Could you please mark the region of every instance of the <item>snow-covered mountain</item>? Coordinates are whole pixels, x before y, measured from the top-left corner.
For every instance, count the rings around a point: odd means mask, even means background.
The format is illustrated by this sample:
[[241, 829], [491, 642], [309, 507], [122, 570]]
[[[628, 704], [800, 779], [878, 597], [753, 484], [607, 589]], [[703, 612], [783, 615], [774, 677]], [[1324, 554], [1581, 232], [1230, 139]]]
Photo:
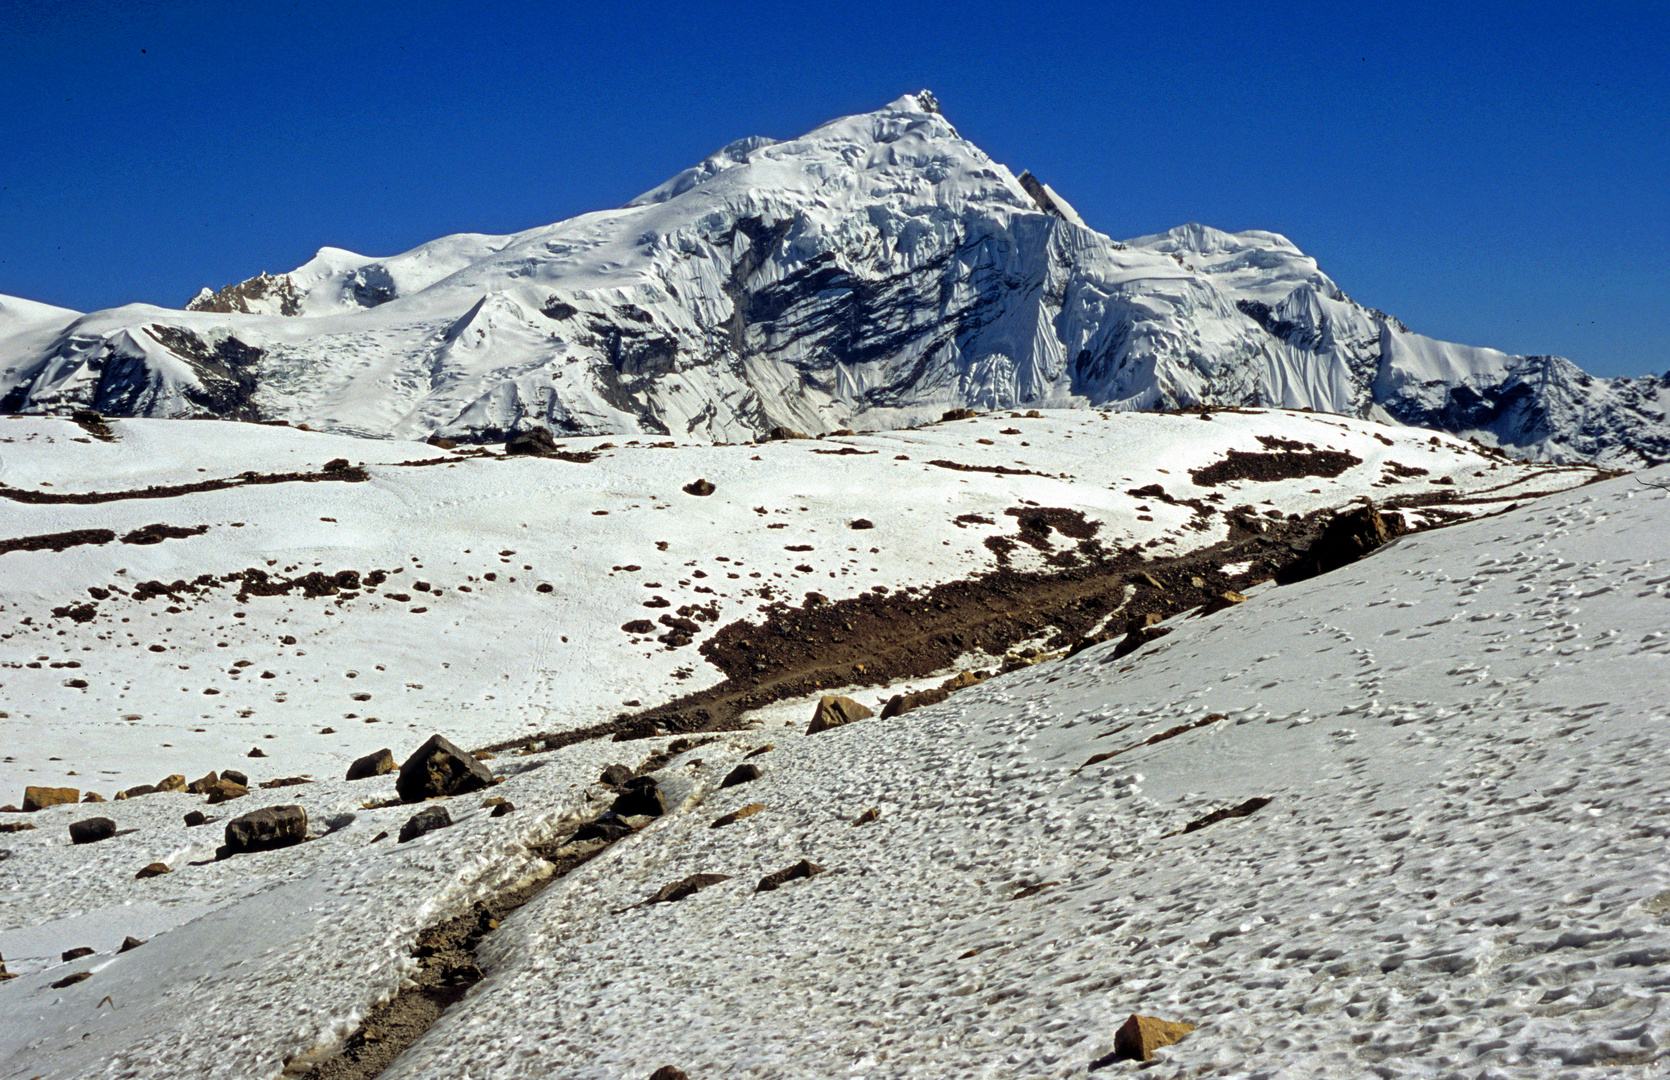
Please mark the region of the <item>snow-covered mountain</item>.
[[1274, 232], [1225, 233], [1196, 224], [1121, 244], [1087, 227], [1065, 199], [1029, 173], [1016, 176], [960, 136], [925, 91], [782, 142], [757, 137], [733, 143], [622, 207], [507, 236], [457, 234], [382, 260], [327, 247], [301, 268], [202, 293], [183, 311], [136, 305], [81, 316], [0, 306], [0, 411], [46, 412], [86, 406], [115, 415], [281, 419], [354, 435], [483, 439], [538, 425], [566, 434], [667, 433], [723, 442], [755, 437], [780, 424], [807, 432], [908, 426], [952, 408], [1106, 406], [1134, 411], [1206, 404], [1280, 406], [1391, 420], [1475, 437], [1529, 458], [1634, 465], [1670, 459], [1670, 380], [1592, 378], [1561, 358], [1520, 356], [1435, 341], [1351, 300], [1303, 252]]

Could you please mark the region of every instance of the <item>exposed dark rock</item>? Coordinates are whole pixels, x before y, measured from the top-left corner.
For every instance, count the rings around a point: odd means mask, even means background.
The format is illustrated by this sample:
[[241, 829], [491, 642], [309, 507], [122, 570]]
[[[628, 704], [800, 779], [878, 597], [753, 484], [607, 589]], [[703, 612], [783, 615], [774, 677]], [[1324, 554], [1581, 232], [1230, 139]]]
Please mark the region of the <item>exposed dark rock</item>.
[[665, 799], [656, 780], [645, 775], [628, 780], [622, 793], [611, 806], [611, 812], [624, 817], [644, 815], [658, 818], [666, 813]]
[[1365, 504], [1336, 515], [1300, 557], [1276, 571], [1277, 584], [1287, 585], [1328, 572], [1353, 562], [1408, 530], [1400, 514], [1378, 512], [1372, 504]]
[[825, 872], [825, 868], [806, 860], [802, 860], [787, 868], [770, 874], [761, 880], [755, 892], [772, 891], [793, 880], [812, 877]]
[[1185, 834], [1193, 832], [1224, 820], [1249, 816], [1270, 803], [1272, 799], [1265, 797], [1253, 797], [1233, 806], [1222, 808], [1191, 821], [1180, 831]]
[[647, 1080], [689, 1080], [688, 1076], [683, 1070], [671, 1065], [665, 1065], [655, 1070]]
[[203, 777], [189, 783], [186, 788], [189, 793], [202, 795], [208, 793], [214, 785], [219, 783], [220, 777], [217, 772], [211, 771]]
[[247, 775], [239, 770], [231, 769], [221, 770], [221, 778], [246, 787], [249, 787], [249, 780]]
[[55, 989], [63, 989], [92, 977], [92, 972], [80, 972], [69, 975], [50, 984], [50, 988]]
[[436, 805], [422, 809], [406, 821], [399, 833], [398, 842], [404, 843], [436, 830], [451, 826], [453, 822], [445, 806]]
[[202, 811], [194, 810], [184, 815], [184, 822], [187, 827], [195, 827], [207, 823], [207, 817]]
[[91, 947], [84, 947], [77, 947], [64, 951], [61, 955], [61, 962], [70, 962], [77, 959], [94, 954], [96, 950]]
[[126, 952], [144, 945], [145, 941], [129, 935], [125, 937], [123, 942], [117, 951], [120, 953]]
[[535, 456], [554, 455], [558, 449], [554, 436], [548, 429], [537, 427], [514, 435], [505, 442], [504, 452], [508, 455], [531, 455]]
[[695, 496], [710, 496], [716, 489], [715, 485], [704, 478], [700, 478], [683, 486], [682, 490], [686, 493]]
[[391, 748], [384, 748], [355, 760], [349, 767], [345, 779], [351, 781], [387, 774], [397, 770]]
[[304, 776], [293, 776], [270, 779], [259, 783], [259, 788], [267, 790], [309, 784], [315, 782]]
[[849, 528], [856, 530], [866, 530], [875, 528], [873, 521], [863, 518], [857, 518], [849, 523]]
[[104, 817], [95, 817], [71, 823], [69, 827], [69, 834], [73, 844], [86, 844], [105, 840], [115, 835], [116, 825], [112, 819]]
[[501, 817], [509, 814], [515, 812], [516, 808], [514, 804], [508, 800], [501, 800], [491, 808], [490, 816], [495, 817]]
[[941, 421], [946, 422], [977, 418], [978, 414], [975, 410], [967, 408], [956, 408], [946, 411], [942, 414]]
[[172, 872], [168, 864], [161, 862], [154, 862], [142, 868], [135, 875], [135, 879], [146, 879], [164, 875]]
[[870, 808], [859, 815], [849, 824], [854, 827], [865, 824], [872, 823], [879, 819], [879, 810], [876, 808]]
[[570, 836], [569, 842], [582, 842], [600, 840], [611, 843], [632, 834], [633, 828], [622, 819], [620, 815], [611, 811], [583, 825]]
[[435, 734], [402, 764], [396, 786], [401, 801], [409, 803], [422, 801], [427, 798], [467, 793], [492, 785], [494, 781], [491, 772], [471, 755], [463, 751], [439, 734]]
[[598, 782], [605, 785], [616, 788], [623, 788], [632, 778], [633, 774], [630, 768], [622, 764], [613, 764], [604, 769]]
[[751, 762], [744, 762], [737, 765], [720, 783], [721, 788], [732, 787], [758, 779], [761, 774], [761, 770]]
[[297, 804], [263, 808], [233, 819], [225, 825], [225, 849], [228, 854], [261, 851], [285, 847], [302, 842], [306, 838], [307, 818], [305, 809]]
[[206, 791], [208, 804], [217, 804], [243, 797], [249, 794], [249, 788], [243, 784], [239, 784], [225, 777], [221, 777], [212, 784]]
[[265, 752], [260, 747], [255, 747], [250, 750], [246, 756], [250, 758], [263, 758], [267, 756]]

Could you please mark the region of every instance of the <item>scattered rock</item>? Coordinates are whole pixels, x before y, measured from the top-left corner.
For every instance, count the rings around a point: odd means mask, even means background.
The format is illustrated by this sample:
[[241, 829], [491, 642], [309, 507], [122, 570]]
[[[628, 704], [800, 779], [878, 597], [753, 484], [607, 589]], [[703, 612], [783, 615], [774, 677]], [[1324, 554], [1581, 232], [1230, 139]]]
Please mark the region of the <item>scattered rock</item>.
[[[38, 828], [34, 824], [18, 822], [4, 822], [0, 824], [0, 833], [13, 833], [32, 830]], [[11, 812], [18, 812], [14, 810]]]
[[601, 841], [611, 843], [630, 835], [634, 831], [631, 825], [624, 821], [620, 815], [610, 811], [596, 819], [581, 826], [569, 839], [570, 844], [591, 841]]
[[247, 775], [240, 771], [231, 769], [221, 771], [221, 778], [246, 787], [250, 786]]
[[686, 493], [695, 496], [710, 496], [716, 489], [715, 485], [704, 478], [700, 478], [683, 486], [682, 490]]
[[729, 875], [702, 873], [697, 873], [665, 886], [644, 903], [654, 903], [675, 902], [691, 895], [707, 887], [730, 879]]
[[314, 783], [310, 778], [303, 776], [293, 776], [272, 779], [260, 782], [258, 787], [268, 790]]
[[967, 408], [954, 408], [943, 413], [941, 418], [942, 422], [948, 422], [975, 418], [979, 415], [975, 410]]
[[233, 819], [225, 826], [225, 849], [228, 854], [261, 851], [285, 847], [302, 842], [306, 836], [307, 818], [305, 809], [297, 804], [263, 808]]
[[185, 777], [181, 774], [172, 774], [158, 782], [154, 790], [161, 792], [184, 792], [188, 789]]
[[436, 435], [432, 435], [426, 440], [427, 444], [442, 449], [454, 449], [458, 445], [456, 441]]
[[434, 734], [402, 765], [396, 785], [400, 800], [409, 803], [420, 802], [427, 798], [467, 793], [490, 786], [495, 782], [490, 771], [472, 756], [463, 751], [439, 734]]
[[1206, 616], [1247, 601], [1247, 596], [1233, 590], [1225, 590], [1210, 599], [1195, 612], [1196, 616]]
[[79, 789], [66, 787], [56, 788], [28, 786], [25, 791], [23, 801], [23, 812], [34, 812], [49, 806], [75, 803], [79, 801], [80, 795]]
[[766, 438], [769, 441], [801, 439], [809, 438], [805, 434], [783, 425], [773, 426], [767, 433]]
[[1184, 834], [1190, 833], [1225, 820], [1248, 816], [1270, 803], [1272, 799], [1265, 797], [1253, 797], [1233, 806], [1220, 809], [1188, 822], [1181, 831]]
[[683, 1070], [671, 1065], [664, 1065], [649, 1076], [648, 1080], [690, 1080]]
[[501, 817], [514, 812], [516, 808], [513, 803], [508, 800], [502, 800], [492, 808], [490, 816], [495, 817]]
[[208, 794], [212, 786], [219, 783], [220, 777], [217, 772], [211, 771], [205, 776], [188, 784], [185, 789], [192, 794]]
[[558, 448], [553, 434], [546, 428], [536, 427], [527, 431], [516, 434], [506, 441], [503, 452], [507, 455], [528, 455], [533, 456], [554, 455]]
[[868, 519], [862, 518], [857, 518], [849, 523], [849, 528], [856, 530], [867, 530], [875, 527], [873, 522]]
[[611, 807], [611, 812], [622, 817], [641, 816], [661, 817], [666, 811], [665, 800], [657, 782], [653, 777], [639, 776], [627, 781], [621, 795], [617, 797]]
[[61, 955], [61, 962], [69, 962], [95, 953], [95, 949], [88, 947], [77, 947], [64, 951]]
[[710, 828], [720, 828], [725, 827], [765, 810], [764, 804], [758, 803], [751, 803], [739, 809], [724, 815], [717, 819], [711, 824]]
[[755, 892], [773, 891], [790, 881], [803, 878], [809, 878], [825, 872], [825, 868], [806, 860], [802, 860], [791, 866], [768, 875], [761, 880]]
[[721, 788], [732, 787], [758, 779], [761, 774], [761, 770], [751, 762], [744, 762], [737, 765], [720, 783]]
[[86, 844], [105, 840], [115, 835], [116, 825], [112, 819], [101, 817], [95, 817], [71, 823], [69, 827], [69, 833], [73, 844]]
[[93, 791], [87, 791], [81, 800], [83, 804], [94, 803], [102, 803], [107, 801], [104, 797]]
[[865, 811], [859, 815], [850, 823], [852, 827], [875, 822], [879, 819], [879, 811], [876, 807]]
[[65, 977], [50, 984], [50, 988], [55, 989], [65, 988], [90, 978], [92, 974], [91, 972], [80, 972]]
[[427, 807], [415, 814], [401, 827], [397, 842], [404, 843], [436, 830], [451, 826], [453, 822], [445, 806], [439, 805]]
[[118, 793], [115, 797], [118, 801], [155, 793], [159, 790], [155, 786], [141, 784]]
[[348, 459], [339, 457], [330, 460], [322, 466], [322, 471], [328, 473], [345, 472], [351, 468], [351, 464]]
[[259, 747], [255, 747], [250, 750], [246, 756], [250, 758], [264, 758], [268, 755]]
[[145, 944], [145, 941], [129, 935], [125, 937], [123, 943], [118, 949], [118, 953], [123, 953], [139, 947]]
[[355, 760], [349, 767], [346, 774], [346, 780], [353, 781], [390, 773], [396, 771], [396, 765], [391, 749], [384, 748]]
[[184, 815], [184, 822], [187, 827], [195, 827], [207, 823], [207, 817], [202, 811], [194, 810]]
[[1118, 1030], [1115, 1036], [1115, 1049], [1112, 1055], [1092, 1064], [1094, 1068], [1120, 1060], [1148, 1061], [1153, 1059], [1153, 1050], [1176, 1043], [1195, 1029], [1195, 1025], [1184, 1022], [1176, 1022], [1133, 1014]]
[[622, 764], [612, 764], [603, 771], [598, 782], [613, 788], [623, 788], [632, 778], [633, 774], [630, 768]]
[[166, 863], [154, 862], [140, 869], [135, 875], [136, 879], [145, 879], [164, 875], [170, 873], [171, 869]]
[[871, 709], [848, 697], [842, 696], [825, 696], [820, 699], [807, 730], [808, 735], [817, 733], [875, 715]]

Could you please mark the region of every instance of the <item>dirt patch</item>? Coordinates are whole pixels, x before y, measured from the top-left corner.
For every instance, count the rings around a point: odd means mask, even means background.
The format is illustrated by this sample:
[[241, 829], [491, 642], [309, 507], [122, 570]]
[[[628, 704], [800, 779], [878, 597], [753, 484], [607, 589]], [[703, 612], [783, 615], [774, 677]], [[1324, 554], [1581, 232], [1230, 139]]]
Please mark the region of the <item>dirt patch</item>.
[[75, 546], [108, 544], [116, 539], [115, 531], [105, 529], [84, 529], [57, 533], [28, 536], [0, 540], [0, 554], [15, 551], [33, 551], [48, 550], [59, 552]]
[[145, 488], [125, 491], [74, 493], [41, 492], [0, 485], [0, 497], [21, 503], [38, 505], [57, 504], [87, 505], [136, 499], [170, 498], [186, 494], [260, 485], [295, 482], [363, 482], [369, 479], [369, 474], [358, 466], [326, 472], [311, 473], [295, 472], [264, 474], [251, 471], [234, 478], [210, 480], [178, 485], [150, 485]]
[[1348, 452], [1331, 450], [1300, 450], [1285, 449], [1268, 452], [1228, 451], [1225, 459], [1190, 472], [1191, 479], [1197, 486], [1208, 487], [1229, 481], [1244, 480], [1267, 482], [1307, 477], [1335, 478], [1353, 466], [1362, 464], [1362, 459]]

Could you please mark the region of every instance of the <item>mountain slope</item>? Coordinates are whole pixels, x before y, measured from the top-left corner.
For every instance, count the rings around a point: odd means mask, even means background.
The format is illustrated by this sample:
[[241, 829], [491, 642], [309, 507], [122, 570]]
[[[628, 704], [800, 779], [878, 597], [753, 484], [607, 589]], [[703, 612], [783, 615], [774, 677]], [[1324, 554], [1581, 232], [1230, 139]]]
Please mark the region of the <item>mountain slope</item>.
[[779, 424], [806, 431], [907, 426], [953, 407], [1272, 405], [1386, 419], [1479, 437], [1530, 458], [1632, 465], [1670, 458], [1669, 386], [1657, 380], [1594, 380], [1564, 361], [1448, 345], [1411, 333], [1394, 319], [1356, 304], [1291, 243], [1271, 232], [1229, 234], [1195, 225], [1121, 244], [1087, 227], [1062, 197], [1028, 173], [1018, 178], [958, 135], [926, 93], [829, 123], [795, 140], [741, 139], [622, 207], [507, 236], [453, 235], [385, 260], [327, 248], [299, 270], [200, 294], [184, 312], [137, 306], [83, 316], [52, 339], [0, 351], [0, 410], [41, 412], [83, 405], [122, 415], [276, 418], [356, 435], [485, 439], [537, 425], [567, 434], [662, 433], [719, 441], [753, 438]]

